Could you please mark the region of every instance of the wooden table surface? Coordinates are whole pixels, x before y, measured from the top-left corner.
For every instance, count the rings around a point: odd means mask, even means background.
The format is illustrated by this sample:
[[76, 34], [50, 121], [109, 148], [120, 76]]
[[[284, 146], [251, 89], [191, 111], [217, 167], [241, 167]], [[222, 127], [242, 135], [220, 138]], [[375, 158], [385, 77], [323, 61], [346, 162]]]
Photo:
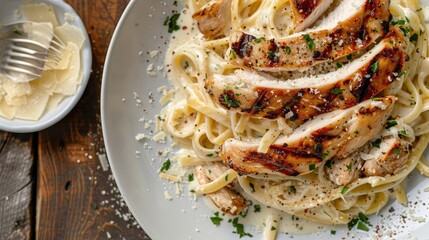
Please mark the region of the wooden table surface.
[[105, 155], [100, 119], [100, 95], [103, 66], [108, 46], [116, 24], [129, 0], [65, 0], [73, 7], [83, 20], [90, 36], [93, 54], [92, 74], [85, 92], [79, 103], [65, 119], [46, 130], [31, 134], [13, 134], [0, 131], [0, 239], [44, 239], [149, 239], [131, 215], [122, 199], [109, 169], [105, 172], [101, 166], [100, 161]]

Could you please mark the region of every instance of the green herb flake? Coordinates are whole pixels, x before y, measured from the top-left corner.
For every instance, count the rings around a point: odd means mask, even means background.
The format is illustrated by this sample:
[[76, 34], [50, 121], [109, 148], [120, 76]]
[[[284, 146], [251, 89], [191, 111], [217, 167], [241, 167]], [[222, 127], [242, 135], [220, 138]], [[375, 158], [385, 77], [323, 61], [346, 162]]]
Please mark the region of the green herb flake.
[[292, 53], [291, 52], [291, 48], [288, 46], [285, 47], [285, 52], [288, 54]]
[[393, 151], [394, 154], [399, 156], [401, 154], [401, 150], [399, 148], [395, 148]]
[[228, 181], [229, 174], [228, 176], [228, 173], [225, 177], [225, 181]]
[[369, 230], [369, 228], [364, 224], [366, 223], [364, 223], [360, 221], [359, 220], [357, 227], [357, 229], [362, 230], [368, 232]]
[[328, 152], [324, 153], [323, 153], [321, 157], [322, 159], [323, 160], [324, 160], [328, 157], [330, 153]]
[[342, 68], [343, 65], [339, 62], [336, 62], [336, 67], [338, 68]]
[[401, 19], [400, 20], [394, 21], [393, 20], [391, 24], [394, 26], [399, 25], [403, 25], [407, 22], [405, 20]]
[[352, 169], [352, 164], [348, 164], [350, 165], [346, 165], [347, 171], [351, 171]]
[[276, 229], [273, 225], [271, 228], [271, 231], [275, 231]]
[[194, 174], [192, 173], [193, 174], [189, 174], [188, 177], [188, 181], [191, 182], [194, 180]]
[[344, 91], [344, 89], [336, 88], [335, 88], [330, 91], [333, 93], [339, 95], [343, 93]]
[[336, 230], [332, 230], [330, 231], [331, 235], [336, 235]]
[[390, 117], [387, 121], [385, 125], [385, 129], [389, 129], [393, 127], [398, 125], [396, 120], [394, 118]]
[[219, 212], [215, 212], [213, 217], [210, 217], [211, 220], [214, 225], [220, 225], [220, 224], [223, 220], [223, 218], [219, 217]]
[[400, 78], [405, 75], [405, 73], [403, 70], [402, 73], [401, 71], [397, 77], [398, 78]]
[[417, 33], [415, 33], [409, 38], [411, 42], [417, 42], [418, 41], [418, 37], [419, 37]]
[[346, 56], [347, 60], [352, 60], [353, 55], [351, 54], [349, 54]]
[[265, 38], [263, 37], [259, 38], [254, 39], [254, 43], [259, 43], [263, 40], [265, 40]]
[[164, 26], [168, 26], [168, 32], [171, 33], [180, 29], [180, 27], [177, 23], [178, 18], [179, 20], [180, 14], [181, 13], [176, 13], [171, 16], [167, 16], [163, 24]]
[[341, 191], [341, 195], [342, 193], [343, 195], [348, 191], [349, 187], [345, 186], [344, 186]]
[[309, 170], [311, 171], [315, 170], [316, 166], [314, 163], [310, 163], [312, 164], [309, 164]]
[[408, 134], [408, 133], [405, 129], [405, 128], [401, 130], [398, 132], [401, 136], [407, 136]]
[[261, 206], [259, 205], [254, 205], [254, 211], [255, 213], [260, 212], [261, 212]]
[[164, 172], [170, 169], [171, 163], [170, 159], [167, 159], [163, 164], [159, 171], [162, 172]]
[[297, 192], [295, 186], [290, 186], [289, 189], [292, 193], [296, 193]]
[[299, 98], [293, 98], [293, 100], [291, 100], [295, 103], [298, 103], [299, 102]]
[[231, 50], [231, 54], [233, 59], [236, 59], [237, 57], [234, 50]]
[[372, 73], [376, 73], [378, 69], [379, 65], [378, 67], [378, 59], [377, 61], [373, 63], [370, 67], [370, 69]]
[[12, 31], [13, 33], [17, 35], [22, 36], [22, 34], [18, 29], [14, 28]]
[[372, 147], [376, 148], [380, 148], [380, 145], [382, 141], [381, 139], [378, 139], [372, 142], [371, 143]]
[[245, 236], [253, 237], [254, 236], [249, 233], [246, 233], [244, 230], [244, 225], [238, 222], [239, 218], [237, 217], [232, 220], [232, 225], [237, 229], [232, 233], [238, 234], [240, 238], [244, 237]]
[[268, 51], [267, 55], [268, 53], [268, 57], [272, 58], [276, 57], [276, 53], [271, 51]]
[[205, 155], [208, 157], [213, 157], [214, 155], [215, 154], [210, 154], [212, 153]]
[[315, 44], [313, 40], [310, 36], [309, 34], [305, 34], [301, 36], [306, 40], [306, 41], [308, 48], [309, 46], [310, 51], [313, 51], [315, 48]]
[[355, 225], [356, 227], [356, 225], [359, 221], [359, 219], [357, 218], [353, 218], [348, 224], [348, 229], [351, 230]]
[[251, 187], [252, 192], [255, 192], [255, 187], [253, 183], [249, 183], [250, 189]]

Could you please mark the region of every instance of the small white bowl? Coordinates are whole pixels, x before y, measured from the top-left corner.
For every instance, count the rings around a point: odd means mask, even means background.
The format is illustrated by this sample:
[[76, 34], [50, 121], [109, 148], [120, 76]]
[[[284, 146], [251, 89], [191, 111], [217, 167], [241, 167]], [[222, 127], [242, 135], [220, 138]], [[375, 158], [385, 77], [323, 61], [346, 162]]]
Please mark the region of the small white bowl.
[[[63, 99], [61, 103], [56, 108], [44, 113], [40, 119], [36, 121], [29, 121], [17, 119], [10, 120], [0, 117], [0, 130], [2, 130], [17, 133], [27, 133], [39, 131], [48, 128], [62, 119], [73, 109], [83, 94], [87, 85], [90, 76], [92, 63], [92, 57], [91, 46], [89, 38], [83, 22], [73, 9], [66, 2], [55, 0], [33, 0], [32, 3], [45, 3], [54, 7], [59, 23], [63, 25], [64, 21], [65, 13], [71, 14], [73, 18], [72, 24], [81, 29], [85, 38], [85, 42], [81, 51], [81, 65], [83, 73], [81, 84], [78, 87], [75, 95], [69, 96]], [[18, 10], [23, 3], [29, 3], [25, 0], [0, 0], [0, 22], [4, 24], [17, 21], [16, 10]]]

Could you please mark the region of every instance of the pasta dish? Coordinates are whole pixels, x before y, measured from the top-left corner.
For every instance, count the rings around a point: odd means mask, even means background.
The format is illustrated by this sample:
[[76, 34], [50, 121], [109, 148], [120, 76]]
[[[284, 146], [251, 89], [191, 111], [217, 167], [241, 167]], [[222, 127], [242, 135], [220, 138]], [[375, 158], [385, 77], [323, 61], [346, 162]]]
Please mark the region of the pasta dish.
[[[176, 164], [196, 176], [197, 183], [194, 187], [196, 194], [206, 196], [224, 213], [236, 215], [248, 208], [249, 199], [286, 213], [312, 221], [337, 225], [350, 223], [354, 219], [365, 222], [365, 215], [375, 214], [386, 205], [393, 195], [399, 203], [407, 204], [407, 192], [404, 180], [416, 168], [424, 175], [429, 176], [427, 161], [422, 154], [429, 141], [429, 88], [427, 82], [429, 66], [427, 32], [421, 4], [416, 0], [207, 0], [189, 0], [182, 11], [167, 18], [165, 23], [173, 33], [165, 61], [168, 76], [174, 88], [162, 101], [166, 104], [158, 118], [159, 130], [166, 133], [180, 148], [174, 159]], [[275, 230], [281, 219], [274, 213], [264, 227]], [[179, 181], [173, 172], [162, 171], [161, 177], [174, 181]], [[274, 239], [277, 231], [264, 231], [265, 239]]]

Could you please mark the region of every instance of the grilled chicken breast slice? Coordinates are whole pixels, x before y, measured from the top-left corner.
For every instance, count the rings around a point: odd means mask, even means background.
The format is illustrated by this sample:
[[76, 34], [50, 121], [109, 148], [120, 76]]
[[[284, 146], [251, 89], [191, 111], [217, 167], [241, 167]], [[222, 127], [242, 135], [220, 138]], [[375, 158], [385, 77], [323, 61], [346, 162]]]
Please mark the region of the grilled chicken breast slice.
[[[239, 214], [242, 210], [246, 208], [246, 202], [244, 198], [238, 193], [232, 189], [227, 187], [225, 187], [215, 192], [207, 195], [218, 208], [222, 211], [230, 214], [235, 215]], [[209, 183], [223, 174], [227, 169], [226, 165], [219, 163], [209, 165], [201, 166], [195, 166], [195, 175], [199, 184], [205, 184]]]
[[300, 32], [311, 26], [315, 22], [319, 19], [319, 18], [330, 6], [333, 2], [333, 0], [290, 0], [294, 15], [295, 28], [295, 32]]
[[[193, 19], [196, 20], [200, 31], [208, 39], [214, 39], [226, 35], [226, 33], [231, 27], [231, 0], [215, 0], [206, 4], [198, 11], [193, 14]], [[329, 8], [333, 1], [334, 0], [290, 0], [293, 13], [294, 27], [295, 31], [298, 32], [302, 31], [310, 26], [319, 19], [320, 16]]]
[[333, 182], [338, 185], [346, 185], [359, 178], [362, 172], [363, 161], [360, 155], [360, 151], [356, 151], [349, 156], [345, 158], [339, 159], [333, 159], [331, 163], [327, 168], [327, 172], [329, 179]]
[[229, 139], [222, 145], [221, 156], [226, 164], [231, 168], [242, 174], [275, 173], [287, 175], [296, 175], [308, 173], [315, 169], [320, 162], [330, 159], [334, 157], [340, 158], [344, 158], [364, 145], [367, 141], [371, 139], [382, 129], [385, 122], [391, 114], [396, 99], [391, 96], [381, 98], [376, 102], [372, 100], [368, 100], [354, 107], [344, 110], [338, 110], [333, 112], [320, 115], [297, 128], [290, 136], [284, 136], [279, 138], [271, 145], [266, 153], [262, 153], [257, 151], [259, 143], [255, 142], [246, 142], [233, 139]]
[[304, 32], [293, 34], [281, 39], [269, 39], [259, 38], [240, 32], [233, 34], [231, 38], [231, 48], [230, 61], [236, 65], [249, 67], [265, 71], [280, 71], [303, 70], [316, 64], [327, 61], [332, 61], [346, 56], [359, 50], [364, 49], [386, 34], [387, 34], [391, 17], [389, 10], [390, 0], [344, 0], [315, 28]]
[[198, 11], [193, 14], [193, 19], [197, 21], [198, 27], [201, 33], [208, 39], [214, 39], [221, 36], [225, 35], [226, 31], [231, 27], [231, 0], [215, 0], [211, 1], [205, 5]]
[[268, 118], [286, 117], [291, 126], [298, 125], [317, 115], [339, 109], [346, 109], [375, 96], [389, 86], [401, 73], [407, 57], [405, 49], [406, 41], [402, 32], [396, 28], [392, 28], [388, 35], [370, 51], [361, 57], [333, 72], [326, 74], [286, 81], [276, 79], [265, 74], [261, 74], [248, 70], [238, 70], [232, 75], [224, 75], [216, 74], [211, 76], [206, 82], [206, 88], [215, 100], [226, 109], [239, 111], [255, 117]]
[[379, 143], [378, 147], [373, 147], [368, 154], [371, 158], [366, 161], [363, 166], [363, 171], [366, 176], [384, 176], [389, 174], [393, 174], [402, 169], [405, 165], [408, 159], [411, 149], [411, 144], [407, 141], [399, 138], [391, 137], [383, 138]]

